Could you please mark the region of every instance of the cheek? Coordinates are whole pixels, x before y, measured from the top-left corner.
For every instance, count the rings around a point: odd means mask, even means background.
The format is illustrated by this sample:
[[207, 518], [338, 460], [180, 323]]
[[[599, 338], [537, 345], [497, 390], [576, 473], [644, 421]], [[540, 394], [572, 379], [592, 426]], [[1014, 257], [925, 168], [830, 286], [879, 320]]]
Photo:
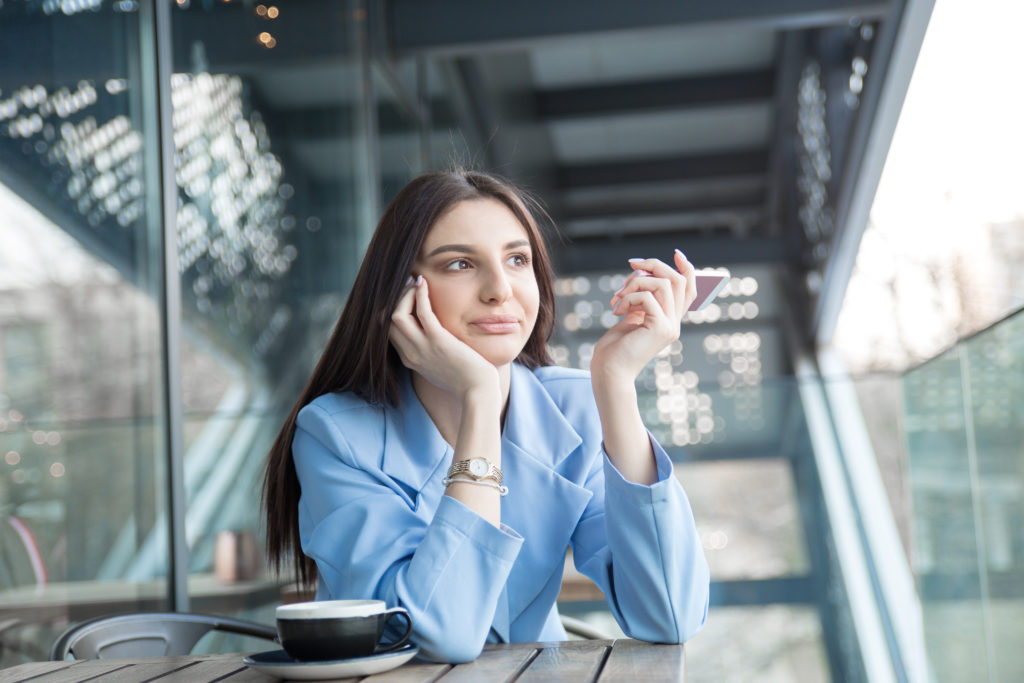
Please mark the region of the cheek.
[[453, 331], [454, 324], [458, 319], [457, 311], [458, 307], [457, 291], [450, 291], [441, 286], [437, 286], [429, 290], [429, 298], [432, 311], [442, 326], [449, 331]]
[[528, 287], [526, 287], [521, 300], [525, 310], [530, 316], [531, 320], [535, 321], [538, 314], [540, 299], [539, 289], [536, 282], [532, 282]]

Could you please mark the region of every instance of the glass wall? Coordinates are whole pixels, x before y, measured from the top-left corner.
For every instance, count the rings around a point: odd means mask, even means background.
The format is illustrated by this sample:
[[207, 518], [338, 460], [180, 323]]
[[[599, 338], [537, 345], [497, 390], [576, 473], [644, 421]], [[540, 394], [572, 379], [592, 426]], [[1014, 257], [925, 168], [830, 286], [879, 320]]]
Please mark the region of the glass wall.
[[1024, 658], [1019, 647], [1024, 623], [1024, 514], [1024, 454], [1019, 437], [1024, 430], [1024, 414], [1019, 403], [1024, 391], [1024, 313], [1017, 313], [904, 375], [903, 382], [906, 439], [913, 518], [912, 555], [922, 603], [926, 644], [933, 681], [989, 680], [1012, 681], [1024, 679]]
[[200, 585], [216, 592], [230, 582], [238, 599], [230, 611], [269, 609], [279, 598], [264, 571], [258, 501], [263, 460], [341, 310], [367, 240], [374, 211], [363, 78], [364, 13], [357, 4], [310, 2], [281, 4], [179, 3], [173, 12], [174, 68], [172, 83], [182, 309], [186, 510], [193, 601], [200, 600]]
[[[68, 623], [96, 612], [168, 607], [168, 545], [148, 542], [166, 529], [167, 428], [162, 340], [162, 249], [155, 113], [141, 95], [153, 87], [152, 39], [133, 3], [121, 2], [99, 9], [92, 3], [33, 2], [0, 4], [0, 210], [3, 247], [0, 251], [0, 618], [0, 666], [46, 657], [53, 636]], [[145, 572], [129, 572], [130, 564], [146, 561], [152, 569]]]
[[[287, 582], [266, 573], [258, 502], [264, 457], [341, 311], [381, 205], [422, 168], [428, 147], [416, 93], [416, 63], [405, 64], [401, 73], [370, 52], [367, 4], [358, 0], [248, 3], [176, 1], [165, 26], [130, 1], [0, 3], [0, 212], [3, 216], [0, 272], [0, 667], [46, 656], [49, 644], [66, 624], [105, 612], [169, 608], [168, 430], [182, 430], [189, 605], [196, 611], [241, 614], [268, 622]], [[181, 338], [180, 358], [162, 348], [164, 233], [159, 203], [161, 182], [172, 190], [178, 268], [168, 276], [181, 293], [181, 316], [171, 321]], [[173, 178], [160, 178], [154, 37], [170, 36], [173, 54], [170, 83]], [[173, 425], [164, 406], [166, 368], [182, 381], [183, 424]]]

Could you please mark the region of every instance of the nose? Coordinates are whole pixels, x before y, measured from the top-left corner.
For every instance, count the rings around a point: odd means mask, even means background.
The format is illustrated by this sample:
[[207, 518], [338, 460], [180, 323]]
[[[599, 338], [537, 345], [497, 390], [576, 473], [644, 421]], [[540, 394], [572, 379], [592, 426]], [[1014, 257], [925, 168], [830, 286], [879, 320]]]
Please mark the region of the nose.
[[501, 267], [489, 269], [484, 273], [480, 291], [480, 299], [486, 303], [503, 303], [512, 297], [513, 291], [511, 284], [506, 274]]

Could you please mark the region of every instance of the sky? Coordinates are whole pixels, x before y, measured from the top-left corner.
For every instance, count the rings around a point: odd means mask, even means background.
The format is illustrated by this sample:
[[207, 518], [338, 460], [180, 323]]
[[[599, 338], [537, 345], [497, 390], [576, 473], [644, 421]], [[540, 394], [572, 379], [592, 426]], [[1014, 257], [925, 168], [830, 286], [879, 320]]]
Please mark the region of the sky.
[[870, 214], [870, 220], [836, 330], [836, 344], [853, 367], [880, 366], [900, 370], [942, 350], [955, 340], [962, 309], [950, 266], [967, 263], [971, 271], [969, 306], [975, 319], [991, 322], [1006, 314], [1011, 301], [1020, 301], [1024, 292], [1008, 292], [1000, 244], [993, 242], [988, 225], [1024, 219], [1024, 43], [1018, 36], [1024, 21], [1024, 3], [1020, 0], [937, 0], [909, 87]]

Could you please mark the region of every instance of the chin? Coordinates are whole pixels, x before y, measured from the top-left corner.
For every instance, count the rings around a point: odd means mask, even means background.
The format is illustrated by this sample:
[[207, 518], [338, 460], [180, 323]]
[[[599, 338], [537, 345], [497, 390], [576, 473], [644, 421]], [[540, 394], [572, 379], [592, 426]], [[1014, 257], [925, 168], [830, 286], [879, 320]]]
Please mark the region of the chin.
[[510, 363], [518, 357], [525, 345], [521, 344], [515, 345], [511, 344], [501, 345], [505, 348], [500, 348], [495, 344], [490, 344], [485, 347], [481, 345], [474, 346], [474, 349], [489, 362], [495, 366], [500, 367]]

